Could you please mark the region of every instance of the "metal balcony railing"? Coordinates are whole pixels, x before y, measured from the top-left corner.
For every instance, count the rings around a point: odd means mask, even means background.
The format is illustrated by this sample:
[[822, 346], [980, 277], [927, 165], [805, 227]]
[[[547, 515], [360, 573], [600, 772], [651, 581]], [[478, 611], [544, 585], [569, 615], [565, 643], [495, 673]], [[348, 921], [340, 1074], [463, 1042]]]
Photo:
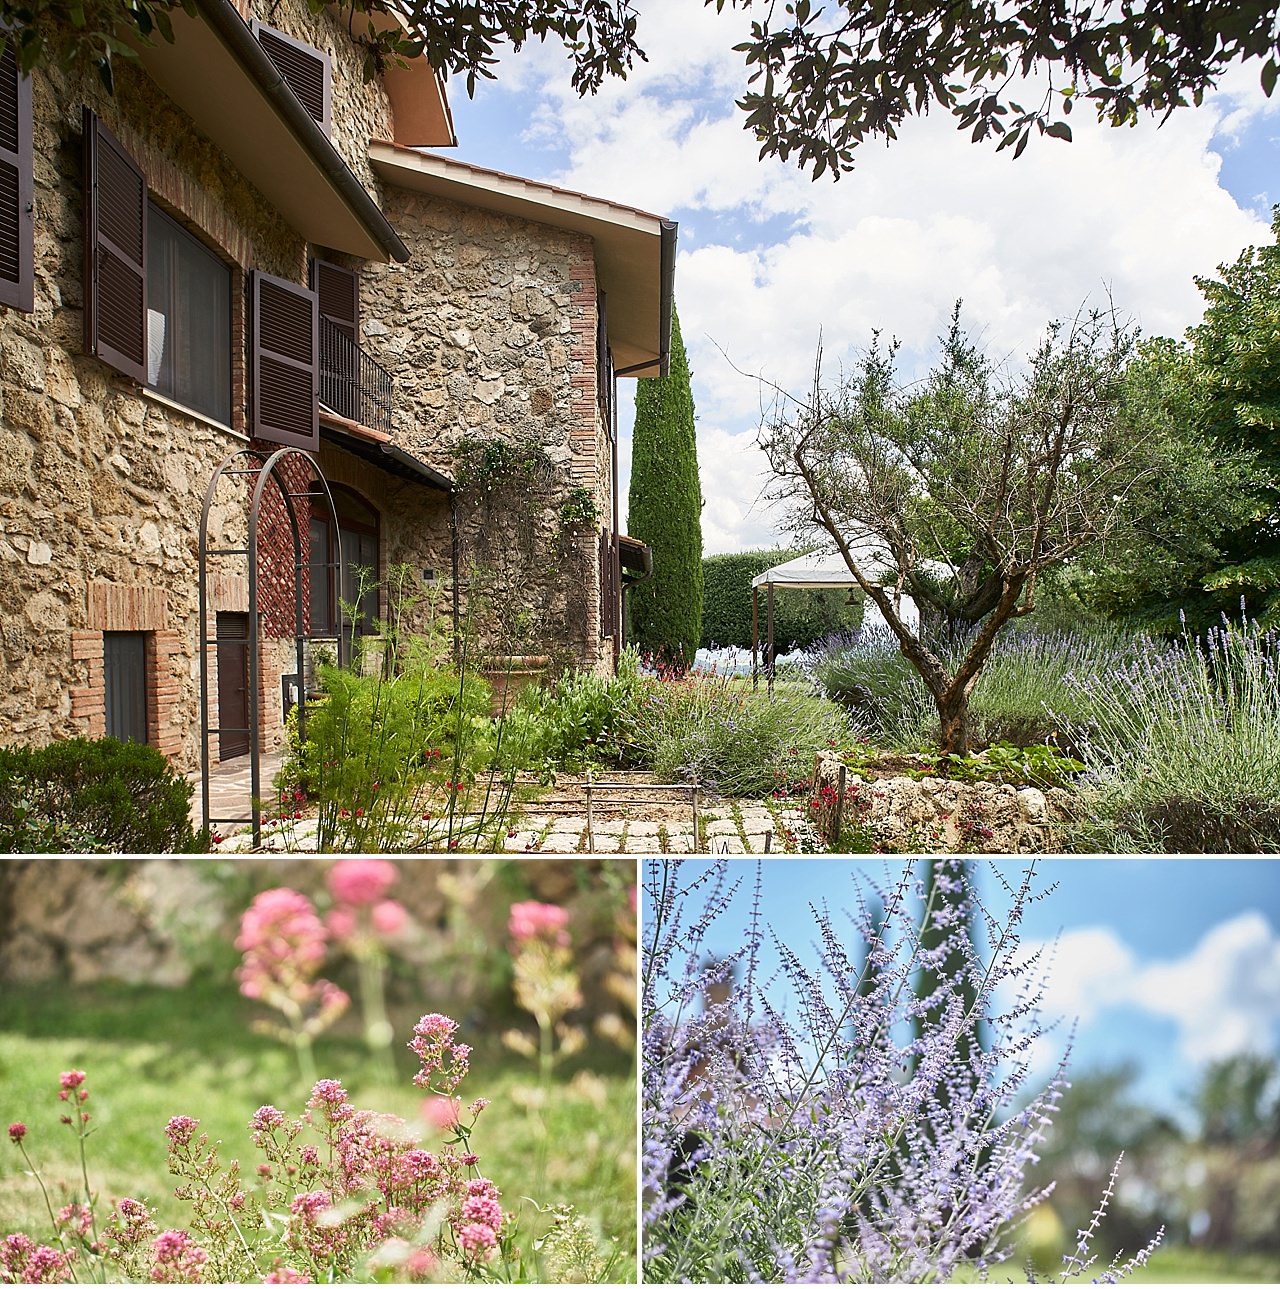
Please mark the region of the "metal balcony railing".
[[321, 316], [319, 337], [320, 363], [320, 402], [337, 415], [374, 429], [388, 433], [392, 432], [393, 380], [391, 375], [363, 351], [361, 347], [328, 319]]

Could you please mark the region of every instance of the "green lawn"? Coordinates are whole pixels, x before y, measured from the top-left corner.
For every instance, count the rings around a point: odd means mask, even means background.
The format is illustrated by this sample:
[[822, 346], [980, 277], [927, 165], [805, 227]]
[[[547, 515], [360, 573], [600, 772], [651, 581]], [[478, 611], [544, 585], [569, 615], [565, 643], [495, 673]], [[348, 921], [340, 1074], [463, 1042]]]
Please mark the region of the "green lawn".
[[[10, 987], [0, 998], [0, 1117], [28, 1124], [26, 1147], [42, 1173], [55, 1209], [75, 1195], [81, 1169], [73, 1130], [59, 1123], [58, 1074], [71, 1068], [87, 1071], [94, 1131], [88, 1142], [90, 1183], [104, 1202], [128, 1194], [155, 1206], [161, 1226], [183, 1224], [186, 1206], [172, 1197], [163, 1127], [173, 1115], [191, 1114], [222, 1148], [221, 1159], [239, 1158], [250, 1178], [258, 1159], [245, 1126], [254, 1111], [267, 1102], [295, 1115], [307, 1097], [292, 1052], [249, 1028], [264, 1009], [240, 997], [232, 980], [207, 978], [179, 991], [150, 987]], [[490, 1098], [472, 1139], [481, 1171], [501, 1187], [504, 1208], [520, 1213], [521, 1244], [528, 1252], [538, 1228], [537, 1206], [569, 1202], [587, 1219], [605, 1252], [616, 1251], [610, 1281], [636, 1279], [635, 1085], [630, 1056], [609, 1045], [593, 1046], [560, 1069], [541, 1101], [533, 1068], [503, 1047], [498, 1034], [506, 1019], [487, 1032], [483, 1022], [464, 1023], [459, 1038], [474, 1045], [470, 1074], [458, 1090], [463, 1099]], [[342, 1079], [354, 1104], [417, 1119], [424, 1095], [411, 1084], [417, 1063], [403, 1046], [417, 1017], [403, 1007], [394, 1016], [398, 1053], [395, 1085], [378, 1085], [364, 1048], [351, 1032], [319, 1037], [315, 1050], [318, 1075]], [[0, 1233], [22, 1228], [39, 1239], [49, 1238], [44, 1200], [14, 1146], [0, 1142]]]

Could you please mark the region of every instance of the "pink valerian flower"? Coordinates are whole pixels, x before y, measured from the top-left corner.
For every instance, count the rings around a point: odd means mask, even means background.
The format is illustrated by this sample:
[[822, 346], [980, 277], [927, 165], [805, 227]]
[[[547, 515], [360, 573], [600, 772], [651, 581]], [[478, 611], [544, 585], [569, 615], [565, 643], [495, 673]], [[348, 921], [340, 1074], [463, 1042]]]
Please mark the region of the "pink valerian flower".
[[489, 1227], [496, 1233], [502, 1224], [503, 1215], [499, 1199], [499, 1193], [493, 1183], [483, 1178], [475, 1179], [468, 1183], [468, 1196], [461, 1206], [460, 1218], [463, 1223], [480, 1223]]
[[286, 1264], [278, 1264], [263, 1277], [263, 1284], [306, 1284], [311, 1282], [310, 1277], [306, 1274], [293, 1268]]
[[422, 1017], [416, 1026], [409, 1047], [419, 1057], [422, 1067], [414, 1077], [414, 1084], [447, 1094], [453, 1092], [468, 1072], [470, 1049], [469, 1045], [454, 1043], [454, 1036], [458, 1027], [455, 1021], [440, 1014], [429, 1014]]
[[56, 1218], [56, 1225], [69, 1231], [79, 1238], [83, 1238], [93, 1225], [93, 1212], [88, 1205], [77, 1203], [64, 1205], [59, 1211]]
[[21, 1143], [25, 1137], [28, 1131], [25, 1123], [19, 1121], [10, 1124], [8, 1128], [8, 1133], [10, 1141], [16, 1145]]
[[460, 1118], [461, 1099], [445, 1096], [438, 1096], [425, 1099], [421, 1107], [421, 1115], [432, 1127], [441, 1132], [451, 1131], [458, 1125]]
[[0, 1239], [0, 1269], [6, 1282], [31, 1284], [46, 1283], [65, 1283], [72, 1278], [71, 1269], [74, 1254], [66, 1254], [47, 1245], [38, 1244], [26, 1234], [16, 1233]]
[[408, 911], [397, 901], [388, 899], [380, 901], [371, 908], [370, 920], [373, 930], [383, 937], [395, 936], [404, 929], [408, 922]]
[[459, 1245], [466, 1255], [478, 1260], [486, 1260], [497, 1246], [497, 1234], [492, 1228], [481, 1223], [472, 1223], [456, 1229], [456, 1237]]
[[329, 1260], [343, 1253], [351, 1240], [352, 1232], [345, 1224], [328, 1220], [326, 1215], [334, 1208], [334, 1199], [328, 1190], [320, 1190], [296, 1195], [290, 1206], [290, 1219], [287, 1230], [287, 1239], [291, 1246], [304, 1250], [316, 1259]]
[[531, 940], [540, 940], [563, 947], [568, 947], [570, 941], [567, 929], [570, 913], [562, 906], [534, 901], [524, 901], [511, 906], [508, 923], [508, 931], [518, 947]]
[[190, 1144], [196, 1130], [199, 1126], [199, 1121], [189, 1116], [182, 1115], [172, 1117], [166, 1126], [165, 1132], [173, 1148], [183, 1149]]
[[327, 933], [310, 900], [304, 895], [289, 888], [276, 888], [259, 894], [242, 916], [241, 929], [234, 946], [245, 956], [237, 974], [243, 995], [271, 1002], [273, 995], [282, 994], [300, 1003], [310, 994], [312, 981], [325, 960]]
[[112, 1237], [118, 1244], [127, 1249], [135, 1247], [157, 1235], [157, 1228], [145, 1204], [135, 1199], [127, 1197], [117, 1201], [110, 1233]]
[[328, 1122], [339, 1123], [350, 1119], [356, 1112], [350, 1103], [345, 1088], [339, 1080], [331, 1079], [320, 1079], [314, 1085], [307, 1106], [309, 1110], [320, 1110]]
[[154, 1283], [202, 1283], [204, 1279], [204, 1268], [209, 1256], [206, 1250], [194, 1242], [189, 1233], [183, 1230], [171, 1229], [160, 1233], [153, 1242], [150, 1278]]
[[358, 857], [336, 861], [326, 873], [326, 884], [336, 903], [359, 907], [373, 906], [398, 879], [399, 871], [391, 861], [370, 857]]

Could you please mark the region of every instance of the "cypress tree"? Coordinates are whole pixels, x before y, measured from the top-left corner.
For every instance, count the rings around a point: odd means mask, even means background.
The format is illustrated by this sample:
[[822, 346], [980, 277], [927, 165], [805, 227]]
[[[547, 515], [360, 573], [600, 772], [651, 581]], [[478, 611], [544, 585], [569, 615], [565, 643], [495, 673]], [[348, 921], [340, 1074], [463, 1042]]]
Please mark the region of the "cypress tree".
[[699, 643], [703, 597], [702, 541], [700, 515], [703, 502], [697, 462], [695, 416], [688, 364], [677, 319], [673, 311], [669, 375], [638, 380], [628, 503], [628, 533], [652, 548], [653, 576], [628, 591], [631, 639], [659, 662], [682, 671], [691, 666]]

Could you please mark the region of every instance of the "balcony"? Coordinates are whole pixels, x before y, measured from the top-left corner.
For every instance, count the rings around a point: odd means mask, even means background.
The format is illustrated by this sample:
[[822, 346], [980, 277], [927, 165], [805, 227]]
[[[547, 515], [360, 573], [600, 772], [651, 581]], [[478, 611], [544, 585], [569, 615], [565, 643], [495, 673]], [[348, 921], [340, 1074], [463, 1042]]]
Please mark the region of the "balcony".
[[372, 359], [342, 330], [327, 318], [321, 315], [319, 337], [320, 365], [320, 401], [323, 407], [336, 415], [369, 428], [389, 434], [393, 431], [393, 380], [391, 374]]

